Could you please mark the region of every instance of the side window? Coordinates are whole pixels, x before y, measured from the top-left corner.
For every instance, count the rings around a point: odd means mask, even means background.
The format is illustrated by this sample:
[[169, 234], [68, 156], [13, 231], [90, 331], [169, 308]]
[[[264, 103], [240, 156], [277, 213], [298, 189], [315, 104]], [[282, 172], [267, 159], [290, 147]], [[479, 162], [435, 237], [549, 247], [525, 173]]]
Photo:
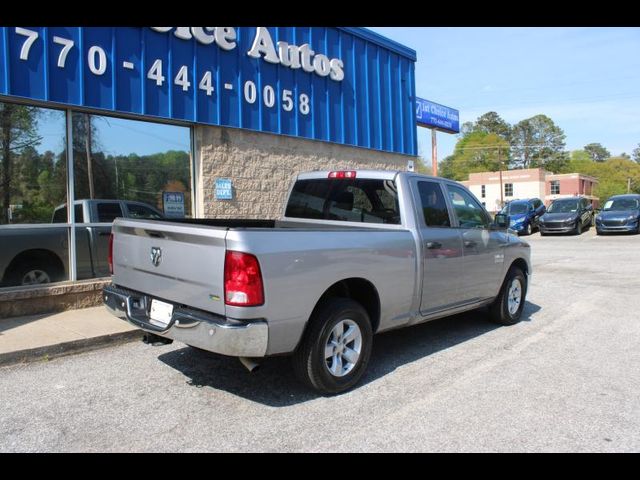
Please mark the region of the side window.
[[460, 228], [487, 228], [491, 222], [489, 216], [474, 197], [462, 188], [452, 185], [447, 185], [447, 189], [449, 193]]
[[445, 198], [439, 183], [428, 181], [419, 181], [417, 185], [418, 187], [425, 224], [430, 227], [450, 227], [451, 224], [446, 204]]
[[103, 203], [101, 202], [97, 204], [98, 218], [98, 222], [103, 223], [107, 223], [113, 222], [116, 217], [123, 217], [122, 213], [121, 208], [119, 203]]
[[131, 203], [127, 203], [127, 207], [130, 218], [147, 219], [161, 219], [162, 217], [156, 212], [150, 208], [142, 205]]
[[67, 211], [66, 207], [61, 207], [63, 208], [56, 209], [53, 216], [52, 223], [66, 223], [67, 221]]
[[84, 223], [83, 212], [83, 208], [81, 204], [77, 204], [79, 205], [75, 205], [74, 209], [75, 219], [76, 223]]

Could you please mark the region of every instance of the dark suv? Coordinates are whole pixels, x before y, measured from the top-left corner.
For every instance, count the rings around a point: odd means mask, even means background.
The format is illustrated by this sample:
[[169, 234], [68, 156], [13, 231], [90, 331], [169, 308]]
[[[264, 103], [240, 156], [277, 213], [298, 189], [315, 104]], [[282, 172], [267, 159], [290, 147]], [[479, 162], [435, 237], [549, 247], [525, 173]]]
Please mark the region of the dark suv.
[[629, 194], [625, 195], [618, 195], [610, 197], [605, 203], [601, 211], [595, 220], [596, 224], [596, 230], [598, 235], [610, 232], [630, 232], [640, 234], [640, 195], [634, 194]]
[[584, 197], [567, 197], [554, 200], [548, 208], [546, 213], [539, 220], [540, 234], [544, 236], [549, 233], [572, 233], [579, 236], [583, 230], [591, 227], [593, 220], [593, 208], [589, 200]]
[[511, 229], [522, 235], [530, 235], [534, 229], [538, 229], [538, 224], [539, 218], [545, 213], [546, 208], [541, 200], [537, 198], [523, 199], [513, 200], [503, 207], [500, 213], [509, 215], [510, 219], [510, 229]]

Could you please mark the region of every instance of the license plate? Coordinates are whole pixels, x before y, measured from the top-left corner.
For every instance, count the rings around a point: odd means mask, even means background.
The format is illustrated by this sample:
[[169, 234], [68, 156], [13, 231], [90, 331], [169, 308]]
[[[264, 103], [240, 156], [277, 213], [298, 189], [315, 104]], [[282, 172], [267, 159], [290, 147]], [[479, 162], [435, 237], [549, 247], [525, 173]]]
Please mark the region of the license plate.
[[168, 303], [153, 299], [151, 303], [150, 316], [150, 323], [160, 327], [166, 327], [170, 322], [172, 317], [173, 309], [173, 305]]

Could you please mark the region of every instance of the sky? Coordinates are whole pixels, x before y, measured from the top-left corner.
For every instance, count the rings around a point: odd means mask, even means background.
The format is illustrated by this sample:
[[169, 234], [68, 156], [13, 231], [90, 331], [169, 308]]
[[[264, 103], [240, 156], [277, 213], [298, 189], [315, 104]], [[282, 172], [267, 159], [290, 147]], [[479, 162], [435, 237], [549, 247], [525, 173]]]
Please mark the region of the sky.
[[[538, 114], [548, 115], [565, 133], [567, 150], [581, 149], [589, 143], [600, 143], [614, 155], [631, 152], [640, 142], [640, 28], [616, 27], [609, 28], [593, 27], [522, 27], [516, 28], [472, 27], [368, 27], [376, 32], [411, 48], [417, 52], [416, 75], [416, 96], [457, 109], [460, 113], [460, 124], [475, 120], [484, 113], [495, 110], [510, 125]], [[438, 160], [451, 154], [458, 139], [456, 135], [437, 132]], [[431, 160], [431, 130], [418, 128], [419, 151], [430, 164]]]
[[[640, 142], [640, 27], [602, 27], [517, 27], [368, 27], [376, 32], [417, 51], [416, 88], [417, 96], [460, 110], [460, 124], [475, 120], [484, 113], [494, 110], [511, 125], [540, 113], [548, 116], [566, 133], [566, 149], [571, 150], [580, 149], [590, 143], [600, 143], [614, 155], [631, 152]], [[146, 154], [173, 149], [189, 150], [189, 133], [185, 128], [149, 124], [148, 128], [130, 121], [109, 118], [99, 122], [101, 143], [110, 154]], [[60, 152], [64, 121], [41, 122], [41, 134], [45, 135], [41, 148]], [[439, 161], [451, 154], [458, 139], [456, 135], [437, 132]], [[431, 131], [418, 127], [418, 148], [428, 165], [431, 161]]]

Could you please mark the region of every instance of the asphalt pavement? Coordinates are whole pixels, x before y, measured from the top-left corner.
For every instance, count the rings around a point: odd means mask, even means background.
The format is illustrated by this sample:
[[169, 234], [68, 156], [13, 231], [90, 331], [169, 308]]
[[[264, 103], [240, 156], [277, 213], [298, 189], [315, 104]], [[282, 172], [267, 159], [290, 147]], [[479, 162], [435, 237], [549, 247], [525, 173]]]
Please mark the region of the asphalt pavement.
[[0, 368], [0, 389], [3, 407], [0, 416], [0, 452], [100, 451], [317, 452], [640, 452], [640, 324], [638, 315], [640, 284], [640, 236], [596, 237], [593, 229], [579, 236], [526, 237], [532, 246], [533, 274], [522, 323], [502, 328], [488, 322], [486, 312], [478, 311], [376, 336], [370, 367], [359, 387], [336, 397], [320, 397], [297, 383], [287, 358], [268, 359], [256, 373], [248, 374], [236, 359], [203, 353], [177, 343], [155, 348], [136, 342], [51, 360]]

